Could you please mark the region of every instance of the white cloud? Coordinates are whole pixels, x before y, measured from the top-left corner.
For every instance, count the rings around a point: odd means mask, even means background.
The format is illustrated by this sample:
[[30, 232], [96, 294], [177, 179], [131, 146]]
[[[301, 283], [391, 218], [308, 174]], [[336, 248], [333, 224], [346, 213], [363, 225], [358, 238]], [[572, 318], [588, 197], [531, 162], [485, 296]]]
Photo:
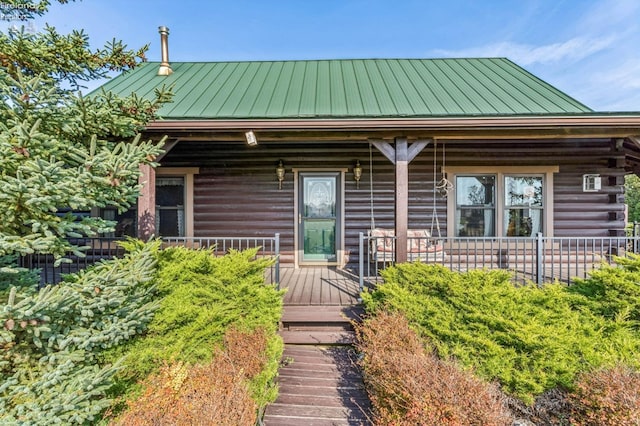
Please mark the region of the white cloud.
[[640, 89], [640, 59], [633, 59], [617, 65], [607, 71], [595, 72], [593, 76], [594, 83], [599, 83], [607, 85], [613, 85], [627, 89]]
[[609, 32], [613, 28], [620, 28], [637, 25], [637, 18], [640, 11], [640, 3], [636, 0], [603, 0], [595, 3], [581, 18], [576, 24], [576, 30], [582, 32]]
[[615, 44], [617, 37], [611, 35], [598, 38], [575, 37], [568, 41], [539, 46], [509, 42], [501, 42], [478, 47], [453, 51], [447, 50], [438, 50], [434, 53], [439, 56], [454, 57], [506, 57], [521, 65], [526, 66], [534, 64], [548, 64], [564, 62], [576, 62], [608, 48]]

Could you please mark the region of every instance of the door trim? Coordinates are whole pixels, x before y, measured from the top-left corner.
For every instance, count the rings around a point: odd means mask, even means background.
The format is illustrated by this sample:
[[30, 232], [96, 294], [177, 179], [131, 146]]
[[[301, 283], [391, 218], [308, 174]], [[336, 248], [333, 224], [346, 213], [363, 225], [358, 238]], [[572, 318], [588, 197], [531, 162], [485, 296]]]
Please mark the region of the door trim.
[[[349, 168], [291, 168], [294, 175], [294, 214], [293, 218], [294, 238], [294, 267], [298, 268], [301, 266], [334, 266], [343, 267], [345, 263], [345, 248], [344, 244], [345, 220], [345, 178]], [[298, 224], [299, 208], [299, 198], [300, 172], [307, 173], [319, 173], [328, 172], [339, 173], [339, 184], [337, 189], [340, 193], [341, 202], [339, 210], [340, 218], [340, 229], [338, 241], [336, 241], [336, 262], [306, 262], [302, 261], [301, 247], [299, 247], [299, 228]]]

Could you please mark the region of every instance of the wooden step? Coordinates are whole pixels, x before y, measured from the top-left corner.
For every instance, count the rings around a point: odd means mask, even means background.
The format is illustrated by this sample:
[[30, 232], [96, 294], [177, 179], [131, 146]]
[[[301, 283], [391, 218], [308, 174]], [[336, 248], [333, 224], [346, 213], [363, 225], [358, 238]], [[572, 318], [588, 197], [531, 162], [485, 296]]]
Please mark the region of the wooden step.
[[364, 388], [362, 376], [355, 362], [356, 355], [351, 347], [345, 346], [300, 346], [286, 344], [278, 376], [279, 393], [278, 399], [267, 407], [263, 421], [266, 426], [301, 426], [370, 425], [371, 407]]
[[355, 340], [355, 336], [353, 332], [349, 331], [325, 331], [305, 330], [291, 331], [283, 330], [279, 332], [285, 344], [306, 345], [352, 345]]
[[309, 306], [285, 306], [281, 320], [283, 322], [334, 323], [347, 323], [353, 320], [360, 320], [365, 310], [360, 306], [338, 306], [316, 305]]

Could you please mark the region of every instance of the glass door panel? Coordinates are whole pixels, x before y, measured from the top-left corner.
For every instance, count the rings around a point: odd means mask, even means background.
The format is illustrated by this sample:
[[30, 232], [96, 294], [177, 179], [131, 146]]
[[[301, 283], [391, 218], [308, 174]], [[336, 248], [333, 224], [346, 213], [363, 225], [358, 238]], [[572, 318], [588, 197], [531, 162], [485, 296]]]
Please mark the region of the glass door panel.
[[339, 219], [337, 213], [339, 209], [339, 198], [337, 193], [338, 183], [338, 175], [334, 173], [315, 174], [300, 173], [301, 191], [300, 197], [301, 203], [299, 210], [299, 233], [301, 237], [302, 261], [333, 262], [337, 260], [336, 245]]

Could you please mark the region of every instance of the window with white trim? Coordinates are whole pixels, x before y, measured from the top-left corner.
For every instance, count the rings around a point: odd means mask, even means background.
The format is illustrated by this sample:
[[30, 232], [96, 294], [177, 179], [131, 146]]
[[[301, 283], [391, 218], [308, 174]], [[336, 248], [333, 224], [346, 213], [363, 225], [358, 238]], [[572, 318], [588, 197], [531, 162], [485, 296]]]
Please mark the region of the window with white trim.
[[491, 169], [486, 167], [480, 168], [448, 168], [447, 172], [450, 180], [454, 183], [454, 194], [448, 198], [448, 223], [454, 225], [448, 227], [450, 236], [474, 237], [494, 237], [498, 236], [517, 237], [533, 237], [539, 232], [552, 237], [553, 181], [553, 173], [558, 171], [558, 167], [542, 167], [522, 168], [508, 167]]
[[165, 177], [156, 177], [156, 230], [159, 235], [165, 237], [180, 237], [185, 236], [185, 178], [182, 176], [169, 176]]
[[155, 182], [156, 211], [155, 216], [156, 233], [163, 237], [193, 237], [194, 231], [193, 211], [194, 205], [194, 176], [200, 172], [198, 167], [159, 167], [157, 171]]

